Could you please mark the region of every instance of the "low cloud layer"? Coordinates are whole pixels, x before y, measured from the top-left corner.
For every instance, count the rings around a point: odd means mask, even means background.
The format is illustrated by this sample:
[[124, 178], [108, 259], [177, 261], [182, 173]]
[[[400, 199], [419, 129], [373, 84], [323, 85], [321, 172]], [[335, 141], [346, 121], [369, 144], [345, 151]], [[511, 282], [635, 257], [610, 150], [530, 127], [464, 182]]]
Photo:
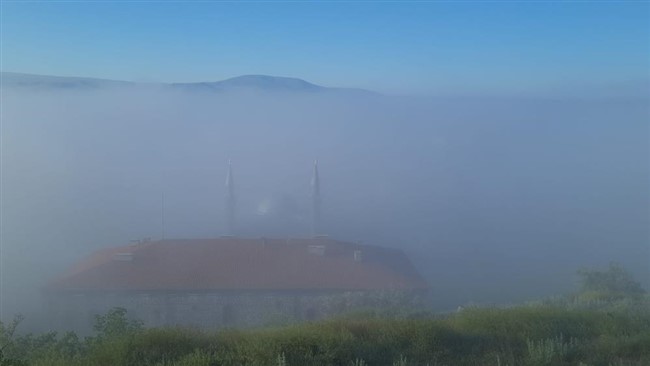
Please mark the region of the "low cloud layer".
[[2, 131], [2, 319], [16, 312], [38, 311], [38, 288], [68, 265], [101, 247], [126, 244], [133, 239], [162, 236], [162, 198], [164, 194], [166, 237], [213, 237], [224, 233], [224, 183], [228, 158], [233, 162], [237, 200], [237, 232], [243, 236], [305, 236], [309, 234], [309, 181], [313, 159], [318, 159], [321, 172], [324, 232], [335, 238], [404, 249], [433, 287], [437, 308], [444, 309], [468, 302], [511, 302], [570, 290], [575, 269], [619, 260], [649, 286], [648, 202], [649, 197], [648, 101], [639, 99], [593, 100], [584, 99], [402, 98], [368, 95], [241, 93], [212, 94], [165, 90], [153, 87], [82, 92], [3, 90]]

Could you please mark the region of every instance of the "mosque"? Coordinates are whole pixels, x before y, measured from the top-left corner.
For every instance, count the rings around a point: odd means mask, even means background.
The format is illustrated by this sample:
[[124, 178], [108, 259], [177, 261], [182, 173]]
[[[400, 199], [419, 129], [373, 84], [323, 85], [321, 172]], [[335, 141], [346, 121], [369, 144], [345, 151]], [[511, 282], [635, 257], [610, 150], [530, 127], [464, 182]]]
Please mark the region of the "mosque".
[[423, 306], [429, 297], [429, 287], [402, 250], [340, 241], [320, 234], [321, 199], [318, 165], [314, 164], [311, 185], [312, 189], [311, 238], [243, 238], [234, 235], [236, 201], [232, 169], [229, 162], [226, 180], [226, 235], [216, 238], [147, 240], [132, 244], [99, 250], [73, 266], [45, 287], [44, 293], [53, 328], [89, 332], [97, 314], [103, 314], [113, 307], [124, 307], [130, 316], [140, 320], [148, 327], [183, 325], [209, 329], [228, 327], [251, 327], [295, 321], [316, 320], [355, 310]]

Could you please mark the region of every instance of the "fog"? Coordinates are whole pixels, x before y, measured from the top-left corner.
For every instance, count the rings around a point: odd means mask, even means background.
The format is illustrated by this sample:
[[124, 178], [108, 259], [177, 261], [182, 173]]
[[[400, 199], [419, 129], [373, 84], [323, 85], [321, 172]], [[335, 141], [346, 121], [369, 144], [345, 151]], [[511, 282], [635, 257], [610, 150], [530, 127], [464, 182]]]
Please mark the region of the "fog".
[[128, 244], [131, 240], [149, 237], [184, 238], [216, 237], [224, 233], [225, 176], [229, 158], [232, 162], [237, 200], [236, 233], [241, 236], [297, 237], [309, 235], [310, 178], [313, 161], [317, 158], [321, 176], [323, 232], [333, 238], [403, 249], [432, 287], [435, 310], [447, 310], [466, 303], [508, 303], [573, 291], [575, 270], [619, 261], [647, 287], [650, 283], [649, 216], [649, 101], [631, 98], [397, 97], [392, 96], [303, 93], [229, 93], [215, 94], [165, 90], [151, 87], [81, 91], [2, 90], [1, 317], [4, 321], [19, 312], [37, 320], [41, 306], [39, 292], [46, 281], [98, 248]]

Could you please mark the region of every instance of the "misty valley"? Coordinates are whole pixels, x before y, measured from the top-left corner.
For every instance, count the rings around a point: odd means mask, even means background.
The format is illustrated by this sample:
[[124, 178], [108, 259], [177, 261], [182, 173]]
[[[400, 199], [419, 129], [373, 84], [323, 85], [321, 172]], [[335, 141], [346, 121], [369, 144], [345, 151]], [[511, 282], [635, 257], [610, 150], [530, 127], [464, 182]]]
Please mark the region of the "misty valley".
[[650, 365], [650, 308], [648, 254], [648, 100], [640, 98], [394, 96], [361, 89], [319, 86], [300, 79], [251, 74], [216, 82], [178, 83], [137, 83], [98, 79], [2, 73], [2, 295], [0, 299], [0, 365], [279, 365], [410, 365]]

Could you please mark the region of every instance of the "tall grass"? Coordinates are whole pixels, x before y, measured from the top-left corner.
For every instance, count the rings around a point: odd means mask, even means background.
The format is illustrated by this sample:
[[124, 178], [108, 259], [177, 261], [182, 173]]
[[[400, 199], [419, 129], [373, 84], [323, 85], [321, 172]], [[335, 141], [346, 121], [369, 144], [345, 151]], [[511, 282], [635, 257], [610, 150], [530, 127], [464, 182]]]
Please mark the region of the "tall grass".
[[81, 340], [73, 334], [8, 337], [8, 334], [0, 334], [0, 341], [5, 344], [9, 341], [2, 366], [9, 365], [8, 359], [30, 366], [88, 365], [107, 366], [213, 366], [219, 365], [294, 366], [312, 365], [317, 366], [371, 366], [478, 365], [513, 366], [570, 365], [599, 366], [622, 365], [650, 365], [650, 317], [646, 313], [628, 309], [610, 310], [579, 309], [554, 305], [528, 305], [506, 309], [490, 308], [470, 308], [444, 317], [425, 316], [414, 318], [351, 317], [282, 327], [243, 331], [233, 330], [210, 332], [179, 328], [146, 329], [116, 326], [111, 322], [123, 320], [117, 316], [104, 323], [107, 333], [102, 330], [94, 337]]

